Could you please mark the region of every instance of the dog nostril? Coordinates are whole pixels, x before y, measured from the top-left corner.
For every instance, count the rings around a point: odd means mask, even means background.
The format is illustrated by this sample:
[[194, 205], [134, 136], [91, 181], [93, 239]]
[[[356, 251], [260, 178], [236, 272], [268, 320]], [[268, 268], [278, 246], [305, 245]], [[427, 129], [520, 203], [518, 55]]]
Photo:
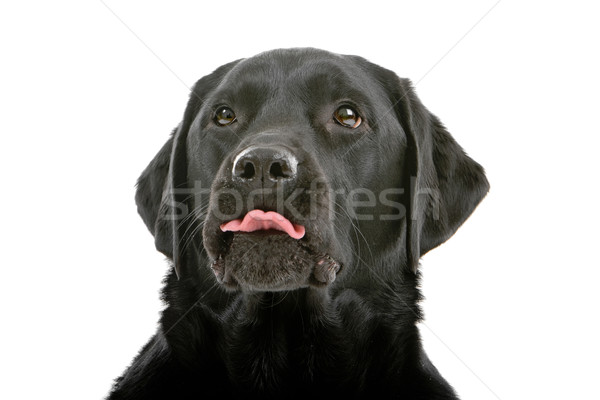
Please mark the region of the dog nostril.
[[281, 163], [277, 162], [275, 162], [271, 164], [271, 168], [269, 168], [269, 176], [271, 179], [284, 178], [285, 178], [285, 176], [283, 172], [283, 168], [281, 167]]
[[290, 173], [289, 169], [280, 162], [276, 161], [271, 164], [269, 171], [269, 177], [272, 179], [282, 178], [286, 178], [290, 177]]
[[245, 179], [246, 180], [250, 180], [254, 178], [257, 172], [256, 167], [253, 161], [249, 159], [241, 159], [235, 163], [233, 172], [233, 176], [237, 178]]
[[241, 178], [246, 179], [252, 179], [255, 175], [256, 173], [254, 164], [250, 161], [246, 161], [244, 164], [244, 168], [242, 173], [240, 175]]

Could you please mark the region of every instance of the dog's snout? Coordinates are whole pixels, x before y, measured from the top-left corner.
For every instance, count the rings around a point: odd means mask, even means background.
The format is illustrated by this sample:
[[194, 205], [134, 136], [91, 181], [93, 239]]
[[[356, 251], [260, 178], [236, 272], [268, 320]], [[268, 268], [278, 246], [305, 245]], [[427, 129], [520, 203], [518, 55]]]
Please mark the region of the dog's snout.
[[232, 173], [233, 178], [250, 181], [256, 179], [265, 182], [270, 181], [275, 182], [279, 180], [290, 180], [296, 178], [298, 161], [291, 151], [281, 146], [275, 146], [263, 147], [251, 146], [240, 152], [234, 159]]

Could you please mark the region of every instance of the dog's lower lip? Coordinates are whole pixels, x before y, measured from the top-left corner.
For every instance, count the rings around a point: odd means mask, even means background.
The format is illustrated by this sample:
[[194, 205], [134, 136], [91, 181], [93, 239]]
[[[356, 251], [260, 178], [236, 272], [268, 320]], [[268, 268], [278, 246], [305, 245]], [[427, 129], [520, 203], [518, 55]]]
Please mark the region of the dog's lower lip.
[[[327, 253], [322, 253], [316, 252], [305, 244], [301, 244], [301, 242], [296, 242], [310, 254], [315, 257], [314, 265], [310, 276], [306, 284], [316, 287], [326, 287], [334, 282], [342, 268], [342, 264]], [[226, 259], [229, 248], [225, 252], [220, 254], [211, 262], [210, 267], [218, 282], [233, 289], [238, 288], [239, 284], [236, 279], [232, 274], [230, 269], [226, 266], [227, 262]], [[285, 236], [285, 233], [277, 230], [264, 230], [266, 231], [244, 232], [240, 232], [230, 235], [242, 235], [253, 236], [259, 239], [271, 235], [278, 235]]]
[[[286, 233], [275, 229], [269, 229], [265, 230], [262, 230], [250, 232], [222, 232], [221, 235], [222, 241], [227, 243], [221, 250], [217, 258], [213, 262], [219, 261], [223, 259], [228, 253], [233, 241], [235, 237], [241, 236], [252, 237], [259, 239], [261, 238], [265, 238], [269, 236], [286, 236]], [[298, 240], [297, 243], [301, 245], [302, 240]]]
[[319, 261], [318, 261], [313, 273], [315, 279], [321, 283], [326, 284], [332, 283], [336, 278], [337, 275], [341, 268], [341, 264], [328, 255], [326, 255]]
[[219, 255], [217, 259], [213, 260], [211, 264], [211, 268], [218, 282], [221, 283], [223, 282], [224, 272], [224, 268], [221, 262], [223, 256]]

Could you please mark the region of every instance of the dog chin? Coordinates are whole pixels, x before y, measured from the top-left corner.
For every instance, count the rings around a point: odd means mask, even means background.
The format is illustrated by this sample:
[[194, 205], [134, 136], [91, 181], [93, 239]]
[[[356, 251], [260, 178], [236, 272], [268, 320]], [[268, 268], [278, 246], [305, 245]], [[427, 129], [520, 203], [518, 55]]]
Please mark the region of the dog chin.
[[211, 263], [211, 268], [218, 282], [228, 289], [254, 291], [285, 291], [294, 290], [310, 286], [317, 287], [325, 287], [334, 281], [341, 267], [339, 263], [326, 253], [313, 251], [301, 242], [275, 230], [249, 233], [225, 233], [223, 238], [229, 245], [225, 253], [217, 256]]

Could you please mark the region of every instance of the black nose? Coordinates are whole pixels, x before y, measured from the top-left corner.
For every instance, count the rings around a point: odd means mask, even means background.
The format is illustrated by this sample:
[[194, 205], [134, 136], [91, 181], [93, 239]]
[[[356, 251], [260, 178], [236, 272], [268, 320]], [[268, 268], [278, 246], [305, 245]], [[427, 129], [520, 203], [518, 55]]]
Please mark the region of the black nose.
[[234, 159], [232, 174], [234, 178], [250, 181], [251, 180], [259, 179], [266, 183], [267, 181], [275, 182], [279, 180], [290, 180], [296, 178], [298, 161], [292, 153], [284, 147], [278, 146], [271, 146], [265, 147], [251, 146], [241, 151]]

